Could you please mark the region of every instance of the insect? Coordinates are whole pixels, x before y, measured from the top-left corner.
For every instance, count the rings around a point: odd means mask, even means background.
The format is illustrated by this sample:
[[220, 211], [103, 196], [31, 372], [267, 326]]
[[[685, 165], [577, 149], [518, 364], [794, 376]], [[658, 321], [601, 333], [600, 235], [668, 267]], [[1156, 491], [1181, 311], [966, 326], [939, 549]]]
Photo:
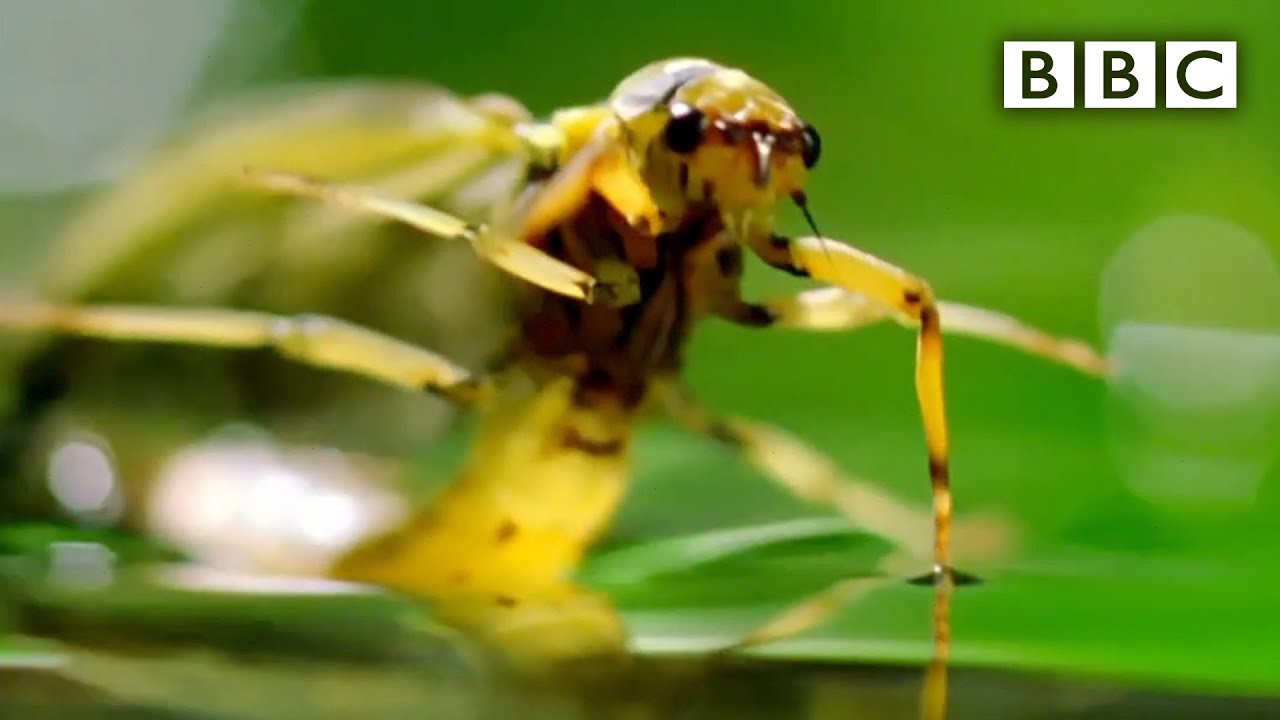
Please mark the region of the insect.
[[[966, 578], [953, 569], [950, 450], [943, 392], [942, 331], [985, 337], [1101, 376], [1108, 362], [1082, 342], [1056, 338], [994, 311], [938, 300], [926, 281], [867, 253], [819, 236], [792, 238], [779, 234], [775, 217], [784, 203], [796, 204], [813, 227], [804, 188], [821, 155], [821, 137], [778, 93], [743, 72], [698, 58], [653, 63], [623, 80], [607, 101], [559, 111], [542, 123], [511, 110], [511, 122], [481, 125], [450, 138], [459, 147], [496, 147], [518, 159], [522, 172], [495, 201], [487, 222], [476, 223], [402, 197], [394, 189], [335, 184], [296, 173], [300, 167], [245, 167], [243, 179], [254, 186], [401, 223], [435, 237], [465, 245], [511, 277], [514, 326], [497, 371], [480, 375], [431, 350], [335, 318], [227, 309], [179, 309], [12, 300], [0, 307], [0, 328], [135, 341], [272, 349], [301, 363], [353, 373], [486, 413], [478, 438], [456, 481], [400, 528], [364, 541], [332, 565], [332, 576], [380, 585], [431, 599], [444, 617], [500, 644], [544, 655], [601, 652], [624, 645], [624, 630], [604, 599], [572, 583], [572, 575], [588, 548], [606, 530], [625, 490], [632, 428], [639, 417], [654, 411], [736, 449], [766, 474], [805, 498], [835, 506], [855, 521], [893, 541], [908, 559], [930, 558], [921, 581], [938, 587], [937, 653], [944, 664], [948, 647], [946, 611], [953, 586]], [[763, 423], [718, 416], [699, 404], [678, 377], [689, 332], [709, 316], [750, 327], [848, 331], [888, 319], [917, 332], [916, 384], [927, 445], [932, 511], [929, 515], [848, 477], [800, 441]], [[769, 266], [828, 286], [765, 302], [749, 301], [739, 292], [745, 250]], [[851, 589], [847, 587], [795, 608], [745, 640], [760, 643], [809, 627]]]

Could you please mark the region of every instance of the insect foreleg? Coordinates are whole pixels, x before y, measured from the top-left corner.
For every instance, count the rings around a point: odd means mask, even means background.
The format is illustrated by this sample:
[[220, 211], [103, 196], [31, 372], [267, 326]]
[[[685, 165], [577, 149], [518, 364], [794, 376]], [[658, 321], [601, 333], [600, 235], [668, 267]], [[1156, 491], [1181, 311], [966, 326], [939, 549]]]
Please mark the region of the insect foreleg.
[[951, 534], [953, 499], [950, 484], [950, 449], [943, 380], [943, 355], [940, 311], [933, 291], [924, 280], [878, 258], [846, 245], [819, 238], [789, 239], [775, 236], [753, 242], [754, 249], [770, 264], [862, 295], [917, 326], [916, 390], [920, 406], [928, 454], [928, 468], [933, 498], [934, 522], [934, 577], [939, 582], [951, 583]]

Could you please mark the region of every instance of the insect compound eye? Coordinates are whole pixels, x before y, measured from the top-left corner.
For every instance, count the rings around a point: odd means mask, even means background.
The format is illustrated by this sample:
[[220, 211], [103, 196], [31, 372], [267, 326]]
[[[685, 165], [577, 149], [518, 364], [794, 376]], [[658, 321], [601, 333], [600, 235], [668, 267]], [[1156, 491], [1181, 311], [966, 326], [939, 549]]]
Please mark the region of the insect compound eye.
[[679, 104], [672, 108], [671, 115], [665, 127], [664, 138], [666, 145], [673, 151], [679, 154], [687, 154], [696, 150], [701, 143], [705, 134], [706, 126], [706, 119], [703, 113], [694, 108], [684, 104]]
[[817, 163], [821, 154], [821, 139], [816, 129], [811, 125], [805, 124], [801, 130], [802, 145], [801, 155], [806, 168], [813, 168]]

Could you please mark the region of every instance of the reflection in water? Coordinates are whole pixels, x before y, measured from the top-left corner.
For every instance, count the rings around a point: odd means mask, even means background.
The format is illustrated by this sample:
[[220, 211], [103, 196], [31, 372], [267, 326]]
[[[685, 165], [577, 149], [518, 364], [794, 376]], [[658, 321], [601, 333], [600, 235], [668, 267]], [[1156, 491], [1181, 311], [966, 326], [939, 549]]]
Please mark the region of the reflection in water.
[[[844, 664], [780, 663], [728, 657], [713, 664], [683, 659], [638, 662], [623, 682], [579, 685], [518, 683], [473, 656], [443, 648], [412, 653], [390, 651], [397, 644], [387, 637], [383, 654], [322, 645], [272, 628], [265, 630], [278, 644], [271, 656], [251, 656], [227, 647], [182, 648], [168, 638], [161, 653], [112, 652], [109, 648], [81, 644], [56, 671], [33, 666], [25, 672], [0, 672], [0, 715], [18, 717], [66, 717], [89, 718], [152, 717], [197, 720], [212, 718], [383, 718], [396, 717], [540, 720], [698, 718], [775, 718], [896, 720], [916, 717], [919, 668]], [[1215, 697], [1148, 691], [1079, 679], [1044, 677], [1012, 672], [961, 670], [953, 673], [950, 719], [1125, 720], [1136, 718], [1240, 720], [1278, 716], [1280, 705], [1276, 700]], [[223, 625], [223, 638], [235, 636]], [[332, 631], [332, 621], [319, 634]]]
[[948, 716], [947, 709], [949, 697], [948, 676], [948, 666], [950, 659], [951, 627], [951, 607], [955, 586], [953, 578], [948, 574], [937, 583], [936, 588], [933, 629], [934, 637], [934, 655], [927, 667], [921, 695], [921, 710], [920, 715], [923, 720], [942, 720]]
[[102, 544], [91, 542], [78, 542], [65, 541], [49, 544], [50, 558], [48, 574], [48, 580], [51, 584], [79, 589], [98, 589], [110, 586], [115, 577], [117, 559], [114, 552]]

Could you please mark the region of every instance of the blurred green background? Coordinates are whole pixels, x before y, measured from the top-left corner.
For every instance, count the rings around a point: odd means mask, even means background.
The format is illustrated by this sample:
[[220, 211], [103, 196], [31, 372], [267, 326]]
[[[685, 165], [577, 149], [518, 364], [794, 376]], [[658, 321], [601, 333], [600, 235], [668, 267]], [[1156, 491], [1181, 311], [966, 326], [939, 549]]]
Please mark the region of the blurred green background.
[[[927, 276], [942, 297], [1007, 311], [1043, 328], [1118, 349], [1128, 374], [1110, 386], [1005, 349], [961, 338], [947, 344], [947, 373], [958, 507], [1008, 512], [1027, 533], [1020, 557], [956, 601], [956, 656], [960, 663], [1073, 670], [1194, 688], [1280, 694], [1280, 624], [1274, 619], [1280, 588], [1274, 574], [1280, 492], [1275, 464], [1280, 288], [1272, 258], [1280, 243], [1280, 6], [1267, 2], [926, 3], [753, 2], [697, 4], [346, 2], [235, 3], [181, 107], [195, 108], [250, 87], [309, 77], [429, 79], [463, 94], [510, 93], [538, 114], [601, 98], [630, 71], [658, 58], [694, 54], [741, 67], [779, 90], [824, 136], [824, 153], [808, 192], [822, 230]], [[704, 400], [718, 409], [780, 424], [821, 448], [848, 468], [922, 504], [928, 499], [923, 445], [912, 387], [912, 333], [888, 325], [845, 335], [750, 331], [710, 322], [695, 335], [687, 375]], [[1224, 111], [1004, 110], [999, 87], [1002, 40], [1035, 39], [1234, 39], [1240, 44], [1239, 109]], [[667, 427], [651, 427], [641, 436], [636, 485], [611, 542], [630, 542], [822, 514], [776, 489], [721, 448]], [[850, 610], [811, 639], [774, 650], [793, 657], [918, 658], [926, 647], [929, 596], [903, 586]], [[85, 187], [48, 194], [17, 189], [0, 199], [5, 274], [21, 281]], [[732, 633], [738, 624], [714, 625], [715, 602], [675, 620], [654, 611], [675, 588], [699, 588], [695, 567], [688, 578], [664, 575], [614, 588], [641, 628], [688, 624], [688, 633]], [[794, 562], [784, 550], [707, 578], [705, 593], [751, 599]], [[422, 473], [437, 479], [464, 445], [458, 436], [422, 451]], [[750, 293], [768, 295], [802, 286], [754, 263], [748, 269]], [[839, 577], [848, 558], [819, 546], [812, 584]], [[784, 231], [802, 232], [799, 215], [785, 211]], [[886, 652], [876, 639], [916, 643]], [[6, 65], [0, 79], [8, 83], [23, 70]], [[1124, 334], [1137, 321], [1150, 333]]]

